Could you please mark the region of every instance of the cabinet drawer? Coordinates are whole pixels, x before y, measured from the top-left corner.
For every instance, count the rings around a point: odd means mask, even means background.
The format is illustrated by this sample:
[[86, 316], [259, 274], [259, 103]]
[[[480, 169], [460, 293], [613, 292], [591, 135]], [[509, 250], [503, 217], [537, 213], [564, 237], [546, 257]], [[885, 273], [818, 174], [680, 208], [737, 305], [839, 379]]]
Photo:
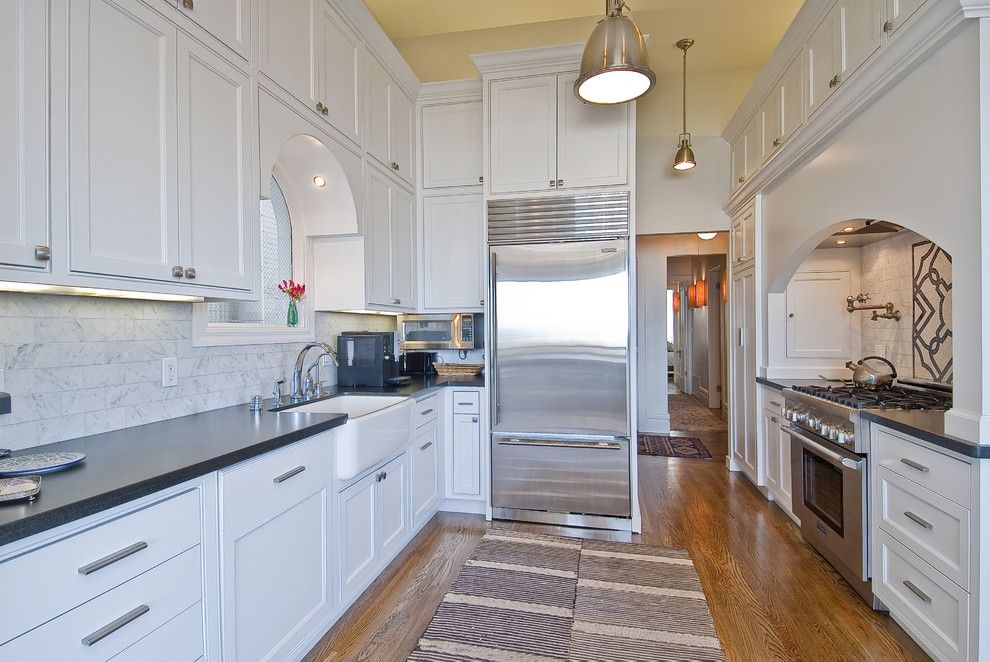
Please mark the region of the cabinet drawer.
[[111, 659], [115, 662], [188, 662], [201, 659], [204, 654], [202, 602], [198, 602]]
[[414, 429], [422, 426], [437, 419], [439, 415], [440, 405], [440, 395], [437, 394], [419, 401], [415, 402], [413, 406], [411, 415], [412, 425]]
[[[201, 601], [201, 561], [200, 547], [196, 546], [177, 557], [74, 609], [0, 647], [0, 660], [105, 660], [114, 656]], [[202, 630], [202, 611], [199, 615], [200, 637]]]
[[884, 532], [880, 531], [878, 535], [879, 556], [874, 574], [874, 590], [891, 612], [898, 615], [912, 633], [949, 660], [965, 660], [968, 654], [968, 628], [969, 594], [943, 576]]
[[886, 468], [881, 467], [878, 473], [880, 493], [879, 524], [890, 535], [920, 556], [938, 570], [966, 590], [969, 586], [970, 511], [949, 500], [911, 482]]
[[480, 413], [480, 393], [476, 391], [453, 391], [453, 413], [458, 414], [476, 414]]
[[871, 427], [873, 451], [876, 455], [878, 465], [889, 469], [921, 485], [938, 494], [966, 507], [971, 506], [971, 466], [966, 462], [952, 458], [933, 449], [911, 441], [884, 428], [875, 425]]
[[782, 394], [774, 390], [764, 389], [763, 397], [764, 409], [769, 413], [776, 416], [782, 416], [783, 412], [783, 403], [784, 399]]
[[201, 532], [201, 503], [199, 490], [191, 490], [4, 562], [0, 564], [0, 585], [6, 595], [17, 596], [18, 608], [6, 610], [0, 622], [0, 642], [21, 634], [154, 567], [199, 543]]
[[332, 456], [332, 433], [324, 433], [261, 456], [228, 470], [221, 471], [221, 521], [224, 529], [265, 507], [294, 490], [308, 484], [330, 472]]

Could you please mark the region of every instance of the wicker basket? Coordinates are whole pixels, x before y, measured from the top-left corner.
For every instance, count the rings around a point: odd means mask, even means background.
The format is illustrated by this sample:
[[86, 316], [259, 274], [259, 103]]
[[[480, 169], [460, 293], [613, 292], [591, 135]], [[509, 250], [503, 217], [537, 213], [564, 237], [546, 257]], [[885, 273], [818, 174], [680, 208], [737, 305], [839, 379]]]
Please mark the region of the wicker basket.
[[439, 363], [434, 361], [433, 365], [439, 377], [473, 377], [478, 375], [484, 370], [484, 364]]

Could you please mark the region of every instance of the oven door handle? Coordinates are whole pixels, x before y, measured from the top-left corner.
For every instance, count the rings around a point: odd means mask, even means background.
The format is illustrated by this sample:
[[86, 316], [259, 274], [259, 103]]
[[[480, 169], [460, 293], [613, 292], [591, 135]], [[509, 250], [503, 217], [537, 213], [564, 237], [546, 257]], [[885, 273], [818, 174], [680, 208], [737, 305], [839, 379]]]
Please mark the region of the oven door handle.
[[813, 451], [842, 464], [845, 467], [858, 471], [862, 469], [863, 459], [857, 461], [843, 456], [825, 447], [816, 441], [810, 438], [798, 433], [792, 428], [785, 426], [780, 426], [780, 430], [788, 434], [792, 437], [811, 447]]

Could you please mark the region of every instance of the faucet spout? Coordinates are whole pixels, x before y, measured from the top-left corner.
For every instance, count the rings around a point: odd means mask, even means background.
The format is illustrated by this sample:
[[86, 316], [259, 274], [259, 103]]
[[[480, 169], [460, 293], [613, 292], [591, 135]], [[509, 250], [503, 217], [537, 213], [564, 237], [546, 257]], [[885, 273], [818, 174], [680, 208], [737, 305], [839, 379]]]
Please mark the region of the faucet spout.
[[292, 390], [291, 397], [292, 401], [297, 402], [305, 398], [305, 391], [303, 383], [303, 370], [307, 353], [312, 349], [319, 348], [333, 360], [335, 365], [339, 365], [336, 351], [328, 344], [324, 342], [313, 342], [304, 346], [297, 357], [292, 377]]

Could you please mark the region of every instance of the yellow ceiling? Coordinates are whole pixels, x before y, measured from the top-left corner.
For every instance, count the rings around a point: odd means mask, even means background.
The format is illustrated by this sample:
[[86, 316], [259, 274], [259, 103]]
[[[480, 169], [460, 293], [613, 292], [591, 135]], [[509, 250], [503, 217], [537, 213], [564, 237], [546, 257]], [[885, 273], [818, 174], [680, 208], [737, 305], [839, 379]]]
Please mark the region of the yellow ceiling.
[[[436, 0], [363, 0], [422, 81], [445, 80], [478, 76], [468, 56], [478, 53], [585, 41], [596, 23], [604, 13], [605, 0], [461, 0], [452, 3]], [[673, 45], [679, 38], [690, 36], [698, 41], [689, 54], [689, 68], [694, 71], [759, 68], [765, 63], [803, 2], [796, 0], [628, 0], [632, 10], [627, 12], [649, 37], [651, 64], [659, 74], [680, 73], [680, 52]]]

